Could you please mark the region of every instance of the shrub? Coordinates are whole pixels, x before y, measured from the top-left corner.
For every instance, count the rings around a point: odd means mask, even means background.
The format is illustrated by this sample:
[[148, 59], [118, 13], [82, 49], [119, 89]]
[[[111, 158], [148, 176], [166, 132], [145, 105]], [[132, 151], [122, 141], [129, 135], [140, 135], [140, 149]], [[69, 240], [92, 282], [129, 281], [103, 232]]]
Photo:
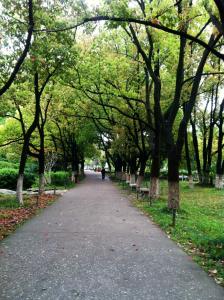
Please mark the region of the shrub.
[[26, 172], [24, 176], [24, 189], [28, 189], [28, 188], [32, 187], [32, 185], [35, 181], [35, 174], [30, 172]]
[[[10, 189], [14, 190], [16, 189], [18, 173], [18, 170], [13, 168], [3, 168], [1, 169], [0, 170], [0, 188]], [[24, 189], [29, 188], [31, 187], [35, 179], [35, 175], [32, 173], [25, 173], [24, 178]]]
[[34, 162], [28, 162], [26, 163], [25, 172], [30, 173], [38, 173], [38, 164]]
[[10, 168], [2, 168], [0, 171], [0, 187], [2, 188], [11, 189], [15, 190], [16, 188], [16, 184], [17, 180], [18, 172], [16, 169]]
[[18, 169], [18, 164], [13, 162], [10, 162], [2, 160], [1, 162], [0, 160], [0, 169], [6, 168], [13, 169]]
[[61, 171], [56, 171], [58, 172], [53, 172], [49, 173], [51, 174], [51, 184], [57, 186], [69, 185], [71, 183], [70, 176], [69, 172]]

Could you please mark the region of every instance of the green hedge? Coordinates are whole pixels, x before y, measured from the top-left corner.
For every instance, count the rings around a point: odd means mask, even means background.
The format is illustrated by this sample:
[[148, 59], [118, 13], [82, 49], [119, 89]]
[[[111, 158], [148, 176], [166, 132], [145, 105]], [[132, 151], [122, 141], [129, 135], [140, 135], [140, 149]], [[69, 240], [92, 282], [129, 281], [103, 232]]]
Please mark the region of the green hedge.
[[4, 168], [14, 169], [18, 169], [18, 163], [10, 162], [2, 160], [1, 162], [0, 160], [0, 170]]
[[[4, 168], [0, 169], [0, 188], [16, 190], [17, 180], [18, 174], [18, 170], [13, 168]], [[25, 173], [24, 178], [24, 189], [30, 188], [34, 182], [35, 180], [35, 174], [28, 172], [30, 173]]]
[[71, 177], [69, 172], [62, 171], [59, 171], [55, 172], [51, 172], [51, 184], [57, 186], [69, 185], [71, 182], [70, 177]]
[[[1, 169], [5, 168], [14, 169], [18, 170], [19, 168], [19, 162], [12, 162], [4, 160], [0, 160], [0, 169]], [[27, 162], [25, 168], [25, 172], [30, 173], [37, 173], [38, 171], [38, 164], [36, 162], [28, 161]]]

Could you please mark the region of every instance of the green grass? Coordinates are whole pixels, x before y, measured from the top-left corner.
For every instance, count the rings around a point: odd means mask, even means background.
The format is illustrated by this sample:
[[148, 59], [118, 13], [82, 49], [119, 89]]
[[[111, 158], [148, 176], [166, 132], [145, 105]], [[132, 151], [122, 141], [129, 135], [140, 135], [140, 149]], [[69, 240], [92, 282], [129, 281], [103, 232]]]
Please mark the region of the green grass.
[[68, 183], [64, 185], [59, 185], [49, 184], [45, 185], [45, 190], [50, 190], [56, 188], [54, 189], [60, 190], [69, 189], [75, 187], [76, 184], [73, 182], [69, 182], [71, 183]]
[[203, 268], [209, 272], [211, 276], [214, 276], [217, 282], [224, 285], [224, 191], [220, 191], [213, 188], [195, 186], [194, 189], [189, 189], [187, 182], [181, 182], [181, 208], [177, 214], [176, 225], [175, 229], [171, 226], [172, 220], [171, 214], [167, 208], [167, 183], [164, 181], [161, 182], [161, 198], [150, 206], [148, 201], [134, 201], [135, 205], [151, 217], [151, 219], [161, 227], [167, 233], [170, 238], [174, 240], [183, 247], [185, 251], [192, 255], [193, 259], [199, 263]]
[[[20, 207], [20, 205], [16, 199], [16, 196], [12, 195], [0, 195], [0, 209], [15, 209]], [[29, 205], [29, 198], [26, 194], [24, 197], [24, 203], [23, 207], [28, 207]]]
[[20, 206], [18, 202], [17, 200], [16, 202], [16, 197], [12, 195], [0, 195], [0, 209], [9, 209], [18, 208]]

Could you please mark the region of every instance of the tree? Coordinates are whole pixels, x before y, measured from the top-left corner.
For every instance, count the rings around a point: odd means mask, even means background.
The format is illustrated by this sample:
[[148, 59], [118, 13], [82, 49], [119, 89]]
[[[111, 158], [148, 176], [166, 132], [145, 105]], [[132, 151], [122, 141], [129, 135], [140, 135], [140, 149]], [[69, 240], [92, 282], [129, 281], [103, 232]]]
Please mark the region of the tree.
[[[18, 60], [17, 61], [12, 69], [12, 71], [10, 67], [9, 69], [11, 73], [8, 77], [8, 78], [4, 83], [0, 89], [0, 96], [2, 96], [10, 87], [14, 81], [16, 77], [16, 76], [20, 69], [25, 59], [30, 48], [32, 35], [33, 35], [34, 27], [33, 6], [33, 1], [29, 0], [27, 4], [28, 18], [27, 24], [28, 23], [27, 37], [24, 43], [25, 45], [23, 50], [19, 56]], [[12, 8], [11, 9], [12, 14], [18, 14], [18, 3], [15, 3], [15, 1], [5, 1], [4, 4], [6, 11], [8, 7]], [[5, 21], [6, 19], [6, 24], [2, 23], [4, 24], [5, 28], [11, 29], [12, 25], [9, 26], [9, 20], [6, 12], [6, 16]], [[23, 42], [22, 40], [17, 41], [16, 39], [15, 44], [17, 44]], [[6, 33], [9, 34], [10, 37], [10, 33]], [[18, 28], [18, 23], [17, 26]], [[8, 44], [8, 39], [7, 42]]]

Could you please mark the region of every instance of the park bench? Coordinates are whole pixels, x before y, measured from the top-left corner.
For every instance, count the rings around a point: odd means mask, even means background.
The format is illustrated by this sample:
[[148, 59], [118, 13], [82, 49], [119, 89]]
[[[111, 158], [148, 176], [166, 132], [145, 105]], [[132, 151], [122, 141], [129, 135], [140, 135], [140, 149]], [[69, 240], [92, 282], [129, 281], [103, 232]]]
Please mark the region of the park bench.
[[135, 183], [130, 183], [129, 185], [131, 189], [131, 190], [136, 189], [137, 191], [137, 184]]
[[137, 191], [137, 199], [139, 198], [139, 194], [141, 197], [148, 195], [149, 193], [149, 188], [147, 187], [140, 187]]

